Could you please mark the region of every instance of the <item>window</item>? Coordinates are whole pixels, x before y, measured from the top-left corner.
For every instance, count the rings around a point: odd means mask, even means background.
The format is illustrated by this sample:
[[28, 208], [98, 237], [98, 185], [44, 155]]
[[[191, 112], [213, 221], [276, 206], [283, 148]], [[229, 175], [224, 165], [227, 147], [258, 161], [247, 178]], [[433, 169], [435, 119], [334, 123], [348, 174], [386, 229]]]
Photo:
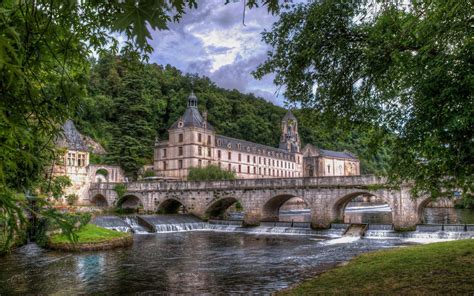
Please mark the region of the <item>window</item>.
[[166, 172], [167, 168], [167, 162], [165, 161], [163, 161], [163, 170], [165, 170]]
[[241, 144], [239, 142], [237, 145], [238, 150], [241, 150]]
[[247, 173], [250, 174], [250, 166], [247, 166]]
[[256, 161], [256, 156], [254, 156], [253, 158], [253, 162], [255, 165]]
[[231, 152], [228, 152], [228, 159], [231, 160]]
[[178, 140], [179, 142], [183, 142], [183, 134], [179, 134], [178, 137], [179, 139]]
[[183, 155], [183, 147], [178, 147], [178, 155], [181, 156]]
[[330, 173], [330, 165], [326, 166], [328, 167], [328, 173]]
[[198, 142], [201, 142], [202, 141], [202, 137], [201, 133], [198, 133]]
[[80, 167], [85, 166], [85, 156], [86, 158], [85, 154], [79, 153], [78, 156], [77, 163], [78, 167], [79, 165]]
[[275, 160], [272, 160], [272, 166], [275, 166]]
[[211, 160], [208, 160], [208, 166], [212, 165], [211, 164]]
[[241, 161], [241, 154], [239, 152], [238, 157], [238, 161]]
[[183, 127], [183, 123], [181, 120], [178, 124], [178, 127], [181, 127], [179, 128]]
[[253, 173], [256, 174], [256, 167], [253, 167]]
[[67, 161], [67, 165], [70, 166], [75, 166], [75, 153], [68, 153]]
[[238, 168], [238, 172], [241, 173], [241, 165], [239, 163]]
[[202, 167], [202, 160], [199, 159], [198, 162], [198, 167]]
[[265, 167], [264, 169], [264, 175], [268, 174], [267, 173], [267, 171]]
[[201, 156], [202, 154], [202, 148], [200, 145], [198, 148], [198, 155]]
[[261, 168], [259, 168], [259, 173], [261, 176]]
[[264, 165], [266, 165], [266, 158], [264, 158]]
[[247, 162], [250, 163], [250, 155], [247, 155]]
[[178, 168], [181, 169], [183, 168], [183, 162], [184, 161], [180, 160], [178, 162]]
[[221, 157], [221, 150], [216, 151], [218, 152], [218, 159], [222, 158]]
[[261, 164], [261, 157], [259, 157], [259, 164]]
[[212, 136], [208, 135], [208, 142], [207, 140], [208, 145], [211, 145], [211, 137]]
[[208, 148], [208, 157], [211, 157], [211, 148]]
[[166, 158], [167, 156], [167, 149], [165, 149], [167, 148], [163, 149], [163, 158]]
[[228, 166], [228, 170], [231, 171], [231, 164], [229, 162]]

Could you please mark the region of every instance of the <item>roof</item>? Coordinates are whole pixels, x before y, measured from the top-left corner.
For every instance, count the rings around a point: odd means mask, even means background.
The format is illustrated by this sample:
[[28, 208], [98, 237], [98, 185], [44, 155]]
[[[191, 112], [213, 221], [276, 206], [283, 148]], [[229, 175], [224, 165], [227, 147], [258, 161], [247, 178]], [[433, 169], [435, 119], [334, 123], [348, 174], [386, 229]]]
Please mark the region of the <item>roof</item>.
[[83, 151], [88, 151], [88, 148], [83, 139], [81, 134], [79, 133], [74, 124], [73, 121], [68, 119], [62, 127], [62, 132], [56, 140], [55, 143], [57, 147], [66, 148], [70, 150]]
[[[273, 153], [281, 153], [287, 156], [292, 156], [292, 153], [289, 153], [287, 150], [260, 144], [234, 138], [220, 135], [216, 135], [216, 147], [228, 149], [236, 151], [240, 151], [255, 154], [257, 153], [257, 150], [266, 151], [266, 153], [273, 152], [272, 157], [278, 157], [275, 155]], [[238, 148], [238, 144], [240, 144], [240, 149]]]
[[288, 110], [284, 117], [283, 117], [282, 121], [293, 120], [297, 120], [296, 118], [291, 111], [292, 110]]
[[357, 159], [354, 155], [348, 152], [344, 152], [334, 151], [329, 150], [319, 149], [322, 155], [328, 157], [340, 158]]
[[349, 152], [344, 152], [328, 150], [318, 148], [310, 144], [307, 144], [302, 150], [304, 157], [315, 157], [320, 156], [332, 158], [337, 158], [350, 159], [359, 160], [356, 156]]
[[[202, 128], [207, 129], [213, 131], [214, 129], [201, 115], [197, 107], [197, 97], [192, 92], [188, 98], [188, 106], [185, 111], [183, 115], [169, 128], [173, 129], [185, 127], [191, 127]], [[182, 122], [182, 126], [180, 126], [180, 122]]]

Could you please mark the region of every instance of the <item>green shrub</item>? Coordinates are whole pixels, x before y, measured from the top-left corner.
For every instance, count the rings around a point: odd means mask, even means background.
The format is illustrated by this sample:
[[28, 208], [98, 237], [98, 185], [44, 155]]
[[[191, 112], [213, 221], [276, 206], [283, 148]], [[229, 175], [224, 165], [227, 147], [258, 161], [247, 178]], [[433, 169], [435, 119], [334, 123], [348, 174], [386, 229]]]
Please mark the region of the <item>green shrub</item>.
[[156, 176], [155, 172], [150, 170], [146, 170], [148, 171], [145, 171], [143, 177], [152, 177]]
[[70, 194], [65, 197], [67, 204], [71, 206], [75, 204], [78, 201], [79, 197], [77, 194]]
[[225, 170], [215, 165], [210, 165], [205, 167], [199, 168], [201, 167], [194, 167], [190, 168], [188, 176], [188, 181], [202, 181], [223, 180], [232, 180], [236, 178], [236, 175], [234, 171]]

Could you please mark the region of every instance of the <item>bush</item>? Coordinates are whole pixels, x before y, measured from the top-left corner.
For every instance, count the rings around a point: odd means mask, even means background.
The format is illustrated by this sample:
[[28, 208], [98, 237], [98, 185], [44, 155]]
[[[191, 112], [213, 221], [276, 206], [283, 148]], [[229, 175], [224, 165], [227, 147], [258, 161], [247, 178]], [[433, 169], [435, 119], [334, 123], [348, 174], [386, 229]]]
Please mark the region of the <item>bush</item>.
[[79, 197], [78, 195], [74, 194], [70, 194], [65, 197], [67, 204], [71, 206], [75, 204], [78, 201]]
[[236, 178], [235, 171], [228, 171], [223, 169], [218, 166], [214, 165], [210, 165], [202, 168], [196, 167], [191, 167], [188, 176], [188, 181], [201, 181], [224, 180], [232, 180]]
[[66, 225], [70, 226], [72, 231], [78, 231], [82, 227], [90, 222], [92, 215], [89, 213], [74, 214], [70, 213], [71, 214], [62, 214], [60, 221], [62, 221], [61, 225], [56, 221], [60, 220], [54, 220], [51, 218], [40, 218], [36, 227], [34, 235], [34, 239], [39, 246], [44, 246], [47, 244], [50, 234], [57, 233], [62, 233]]
[[148, 177], [152, 177], [156, 176], [155, 172], [150, 170], [146, 170], [148, 171], [145, 171], [143, 176], [144, 178]]

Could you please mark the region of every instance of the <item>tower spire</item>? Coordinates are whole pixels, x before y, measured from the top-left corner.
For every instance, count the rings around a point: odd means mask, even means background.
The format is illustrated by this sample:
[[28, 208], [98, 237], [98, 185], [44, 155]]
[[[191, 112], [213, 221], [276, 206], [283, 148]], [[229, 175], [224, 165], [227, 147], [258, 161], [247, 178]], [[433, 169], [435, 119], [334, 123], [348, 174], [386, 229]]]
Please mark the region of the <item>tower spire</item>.
[[188, 97], [188, 107], [198, 108], [197, 107], [197, 105], [198, 99], [194, 93], [193, 89]]

